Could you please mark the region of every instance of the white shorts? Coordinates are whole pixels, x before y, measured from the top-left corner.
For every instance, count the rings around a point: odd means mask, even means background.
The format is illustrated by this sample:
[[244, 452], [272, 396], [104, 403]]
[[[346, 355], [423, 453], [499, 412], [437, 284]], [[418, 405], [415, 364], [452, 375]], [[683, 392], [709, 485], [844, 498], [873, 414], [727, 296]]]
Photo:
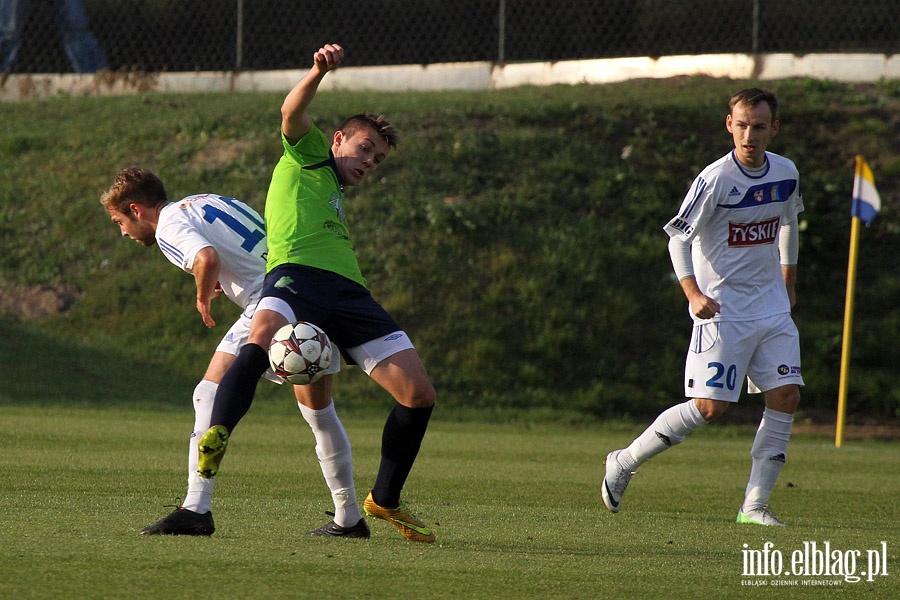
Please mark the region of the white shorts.
[[[374, 339], [357, 346], [346, 349], [346, 352], [352, 359], [368, 376], [372, 371], [379, 362], [403, 350], [414, 348], [413, 344], [405, 332], [401, 331], [396, 331], [391, 334]], [[269, 296], [263, 298], [259, 304], [259, 309], [271, 310], [280, 314], [291, 323], [297, 322], [295, 314], [287, 302], [279, 298]], [[340, 360], [334, 360], [326, 373], [331, 374], [337, 373], [340, 369]], [[334, 345], [335, 356], [339, 356], [340, 350]]]
[[347, 352], [367, 375], [371, 375], [372, 370], [383, 360], [401, 351], [414, 348], [412, 342], [404, 331], [397, 331], [385, 336], [372, 340], [348, 349]]
[[[255, 302], [248, 305], [217, 346], [216, 351], [230, 354], [236, 356], [241, 348], [246, 344], [249, 334], [252, 317], [258, 307]], [[276, 375], [270, 367], [263, 375], [265, 378], [276, 383], [281, 384], [285, 382]], [[328, 374], [333, 374], [340, 371], [340, 360], [333, 360], [327, 371]]]
[[758, 320], [713, 322], [695, 325], [686, 359], [684, 380], [685, 396], [691, 398], [704, 398], [734, 402], [739, 401], [742, 380], [747, 377], [749, 394], [763, 392], [788, 384], [804, 385], [801, 373], [799, 334], [789, 312]]

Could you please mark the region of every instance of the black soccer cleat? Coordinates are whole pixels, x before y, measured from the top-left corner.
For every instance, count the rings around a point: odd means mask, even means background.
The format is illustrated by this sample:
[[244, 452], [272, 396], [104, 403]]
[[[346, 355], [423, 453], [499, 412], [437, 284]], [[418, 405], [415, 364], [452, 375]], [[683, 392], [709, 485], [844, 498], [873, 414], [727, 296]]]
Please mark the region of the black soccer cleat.
[[305, 535], [312, 536], [325, 536], [366, 539], [370, 538], [370, 530], [364, 518], [362, 518], [357, 524], [349, 527], [339, 526], [333, 520], [319, 528], [309, 532]]
[[140, 531], [138, 535], [176, 535], [211, 536], [215, 530], [213, 518], [211, 511], [201, 514], [182, 507], [177, 509], [167, 516], [155, 523], [146, 527]]

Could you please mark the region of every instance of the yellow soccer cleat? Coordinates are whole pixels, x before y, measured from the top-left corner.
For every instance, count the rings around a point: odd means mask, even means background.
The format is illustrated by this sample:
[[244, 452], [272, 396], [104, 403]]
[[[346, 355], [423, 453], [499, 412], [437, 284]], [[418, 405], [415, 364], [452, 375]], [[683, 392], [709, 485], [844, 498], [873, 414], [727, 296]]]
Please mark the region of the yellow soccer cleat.
[[228, 430], [223, 426], [217, 425], [210, 428], [200, 439], [199, 444], [198, 473], [201, 477], [209, 479], [215, 477], [217, 473], [222, 459], [226, 450], [229, 435]]
[[396, 508], [392, 509], [379, 506], [374, 500], [371, 491], [365, 499], [363, 506], [366, 515], [385, 520], [395, 526], [407, 540], [425, 543], [433, 543], [435, 539], [434, 532], [408, 510], [404, 501]]

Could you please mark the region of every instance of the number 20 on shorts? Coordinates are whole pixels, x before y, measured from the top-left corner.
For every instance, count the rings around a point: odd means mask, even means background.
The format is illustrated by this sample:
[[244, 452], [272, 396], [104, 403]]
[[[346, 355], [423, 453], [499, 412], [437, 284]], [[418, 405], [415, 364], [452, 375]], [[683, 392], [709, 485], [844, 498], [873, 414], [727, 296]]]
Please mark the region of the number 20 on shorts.
[[726, 388], [729, 390], [734, 390], [736, 385], [736, 365], [733, 364], [727, 367], [721, 363], [717, 362], [708, 362], [708, 368], [714, 371], [713, 375], [706, 381], [706, 386], [712, 388]]

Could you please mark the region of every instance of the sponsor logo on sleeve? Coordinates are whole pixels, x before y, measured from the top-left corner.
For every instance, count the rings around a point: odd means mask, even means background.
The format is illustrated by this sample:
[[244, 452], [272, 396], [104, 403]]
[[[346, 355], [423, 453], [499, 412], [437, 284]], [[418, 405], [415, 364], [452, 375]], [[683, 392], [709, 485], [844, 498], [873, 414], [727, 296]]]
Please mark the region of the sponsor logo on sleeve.
[[676, 230], [680, 231], [686, 235], [690, 235], [692, 233], [693, 229], [689, 222], [681, 218], [674, 218], [670, 223], [671, 227], [675, 228]]

